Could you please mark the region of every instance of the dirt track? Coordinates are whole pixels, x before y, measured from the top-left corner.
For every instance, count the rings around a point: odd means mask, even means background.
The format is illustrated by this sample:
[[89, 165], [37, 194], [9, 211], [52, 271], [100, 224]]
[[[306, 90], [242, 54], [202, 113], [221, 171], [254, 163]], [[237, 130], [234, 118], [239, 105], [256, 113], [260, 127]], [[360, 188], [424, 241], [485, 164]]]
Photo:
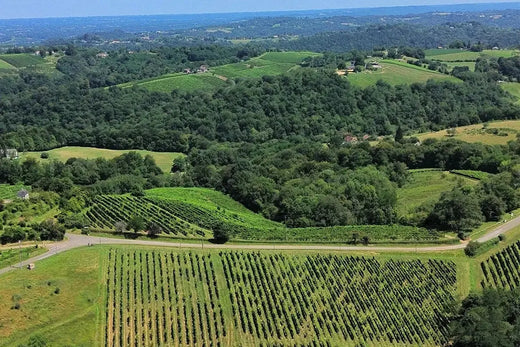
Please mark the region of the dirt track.
[[[166, 247], [199, 249], [203, 248], [208, 249], [252, 250], [313, 250], [336, 251], [380, 252], [384, 251], [403, 252], [441, 252], [461, 249], [465, 248], [467, 242], [463, 242], [453, 245], [448, 245], [419, 247], [406, 247], [362, 246], [312, 245], [294, 245], [274, 244], [270, 245], [262, 244], [226, 244], [222, 245], [216, 244], [180, 243], [157, 241], [136, 240], [108, 238], [71, 234], [66, 234], [67, 240], [45, 246], [50, 250], [47, 253], [34, 257], [10, 267], [0, 269], [0, 275], [20, 267], [24, 267], [29, 264], [75, 248], [87, 246], [90, 244], [136, 245]], [[520, 217], [518, 217], [494, 229], [476, 241], [486, 242], [520, 225]]]

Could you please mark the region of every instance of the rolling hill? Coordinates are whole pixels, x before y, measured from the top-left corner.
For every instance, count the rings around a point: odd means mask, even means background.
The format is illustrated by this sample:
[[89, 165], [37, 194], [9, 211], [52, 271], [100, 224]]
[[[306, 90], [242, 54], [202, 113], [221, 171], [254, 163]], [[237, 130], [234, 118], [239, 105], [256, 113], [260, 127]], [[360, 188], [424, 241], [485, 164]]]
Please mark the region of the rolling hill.
[[225, 86], [227, 80], [238, 78], [256, 78], [268, 75], [277, 75], [285, 73], [293, 69], [299, 68], [299, 64], [305, 57], [321, 55], [319, 53], [307, 52], [268, 52], [258, 57], [242, 62], [213, 67], [206, 73], [191, 74], [179, 73], [164, 75], [156, 78], [139, 81], [120, 84], [119, 87], [126, 88], [136, 85], [146, 88], [152, 91], [169, 92], [176, 89], [187, 91], [204, 90], [214, 90]]
[[416, 83], [423, 83], [431, 79], [451, 81], [452, 82], [459, 82], [461, 81], [452, 76], [447, 75], [421, 67], [416, 66], [399, 60], [382, 60], [380, 63], [382, 69], [375, 71], [366, 71], [348, 74], [347, 79], [354, 85], [363, 88], [373, 85], [378, 81], [381, 80], [392, 85], [396, 85]]

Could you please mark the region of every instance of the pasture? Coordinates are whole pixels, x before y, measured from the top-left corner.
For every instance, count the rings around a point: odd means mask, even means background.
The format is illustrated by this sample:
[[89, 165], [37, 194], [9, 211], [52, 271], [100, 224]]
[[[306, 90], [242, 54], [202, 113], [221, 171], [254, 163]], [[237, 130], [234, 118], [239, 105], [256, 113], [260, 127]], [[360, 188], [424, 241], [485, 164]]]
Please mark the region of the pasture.
[[398, 85], [416, 83], [423, 83], [431, 79], [455, 82], [461, 82], [452, 76], [447, 75], [421, 67], [416, 66], [408, 63], [396, 60], [383, 60], [380, 62], [382, 69], [375, 71], [365, 71], [357, 73], [349, 73], [346, 78], [347, 78], [351, 84], [361, 88], [365, 88], [377, 83], [377, 81], [381, 80], [392, 85]]
[[398, 216], [403, 217], [416, 213], [418, 208], [427, 204], [433, 204], [438, 201], [442, 193], [451, 190], [460, 183], [464, 185], [473, 185], [477, 183], [477, 180], [446, 172], [434, 170], [436, 171], [411, 171], [411, 176], [409, 182], [401, 188], [397, 189], [397, 212]]
[[[112, 159], [125, 153], [132, 152], [131, 150], [115, 150], [86, 147], [78, 147], [71, 146], [67, 147], [63, 147], [47, 151], [50, 160], [54, 159], [64, 162], [71, 158], [93, 159], [97, 158]], [[156, 163], [163, 172], [168, 173], [170, 172], [172, 165], [174, 159], [184, 156], [184, 154], [171, 152], [154, 152], [143, 150], [134, 150], [133, 152], [136, 152], [143, 156], [150, 155], [154, 158]], [[22, 160], [26, 158], [33, 158], [39, 160], [43, 152], [26, 152], [21, 154]]]
[[425, 139], [432, 138], [441, 140], [450, 138], [454, 138], [463, 141], [473, 143], [479, 142], [491, 145], [504, 145], [511, 141], [516, 140], [517, 135], [520, 131], [520, 120], [509, 120], [507, 121], [498, 121], [459, 127], [455, 128], [455, 134], [452, 136], [448, 134], [447, 130], [443, 130], [435, 132], [424, 133], [415, 135], [419, 140], [424, 141]]
[[4, 268], [6, 267], [15, 265], [20, 262], [30, 258], [46, 252], [46, 249], [42, 248], [28, 247], [22, 248], [0, 249], [0, 268]]

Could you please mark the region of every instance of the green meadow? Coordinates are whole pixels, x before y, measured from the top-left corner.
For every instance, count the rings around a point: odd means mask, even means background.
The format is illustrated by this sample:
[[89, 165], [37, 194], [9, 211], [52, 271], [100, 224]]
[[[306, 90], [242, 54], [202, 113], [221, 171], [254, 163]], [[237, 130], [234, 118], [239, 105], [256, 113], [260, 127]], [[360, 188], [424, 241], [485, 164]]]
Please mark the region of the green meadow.
[[[69, 146], [46, 151], [49, 155], [49, 159], [54, 159], [62, 161], [66, 161], [71, 158], [93, 159], [98, 158], [112, 159], [125, 153], [132, 152], [132, 150], [116, 150], [105, 149], [86, 147], [77, 147]], [[143, 156], [150, 155], [154, 158], [157, 165], [165, 172], [170, 172], [172, 165], [174, 159], [185, 155], [180, 153], [168, 152], [154, 152], [143, 150], [133, 150]], [[42, 152], [26, 152], [20, 155], [22, 159], [27, 158], [32, 158], [40, 160]]]
[[442, 80], [454, 82], [459, 82], [459, 80], [452, 76], [447, 75], [421, 67], [416, 66], [408, 63], [396, 60], [383, 60], [380, 62], [382, 69], [375, 71], [365, 71], [357, 73], [352, 73], [348, 74], [347, 79], [354, 85], [363, 88], [373, 85], [378, 81], [381, 80], [392, 85], [396, 85], [416, 83], [423, 83], [431, 79]]

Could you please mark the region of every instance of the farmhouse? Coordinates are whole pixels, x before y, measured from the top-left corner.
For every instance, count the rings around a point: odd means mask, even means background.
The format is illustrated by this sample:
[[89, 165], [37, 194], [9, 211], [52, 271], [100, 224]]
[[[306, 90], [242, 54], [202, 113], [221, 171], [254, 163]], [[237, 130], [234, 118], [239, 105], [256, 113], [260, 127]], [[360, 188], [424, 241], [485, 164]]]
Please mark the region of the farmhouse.
[[182, 71], [186, 74], [191, 74], [192, 72], [193, 71], [189, 68], [186, 68]]
[[355, 136], [350, 135], [346, 135], [344, 139], [344, 143], [347, 144], [353, 144], [358, 142], [358, 138]]
[[4, 149], [0, 148], [0, 158], [14, 159], [18, 159], [19, 158], [19, 154], [17, 150], [15, 149], [8, 148]]
[[108, 57], [108, 53], [104, 52], [103, 52], [96, 54], [96, 57], [101, 58], [103, 59]]
[[382, 69], [382, 67], [378, 62], [374, 61], [372, 62], [371, 62], [366, 65], [366, 69], [375, 70]]
[[198, 70], [199, 73], [205, 73], [209, 71], [209, 67], [206, 65], [201, 65], [199, 69]]
[[355, 61], [351, 61], [350, 64], [351, 65], [347, 67], [346, 70], [348, 73], [352, 73], [355, 72]]
[[28, 200], [29, 198], [29, 192], [27, 190], [23, 189], [21, 190], [17, 193], [17, 197], [20, 199], [24, 200]]

